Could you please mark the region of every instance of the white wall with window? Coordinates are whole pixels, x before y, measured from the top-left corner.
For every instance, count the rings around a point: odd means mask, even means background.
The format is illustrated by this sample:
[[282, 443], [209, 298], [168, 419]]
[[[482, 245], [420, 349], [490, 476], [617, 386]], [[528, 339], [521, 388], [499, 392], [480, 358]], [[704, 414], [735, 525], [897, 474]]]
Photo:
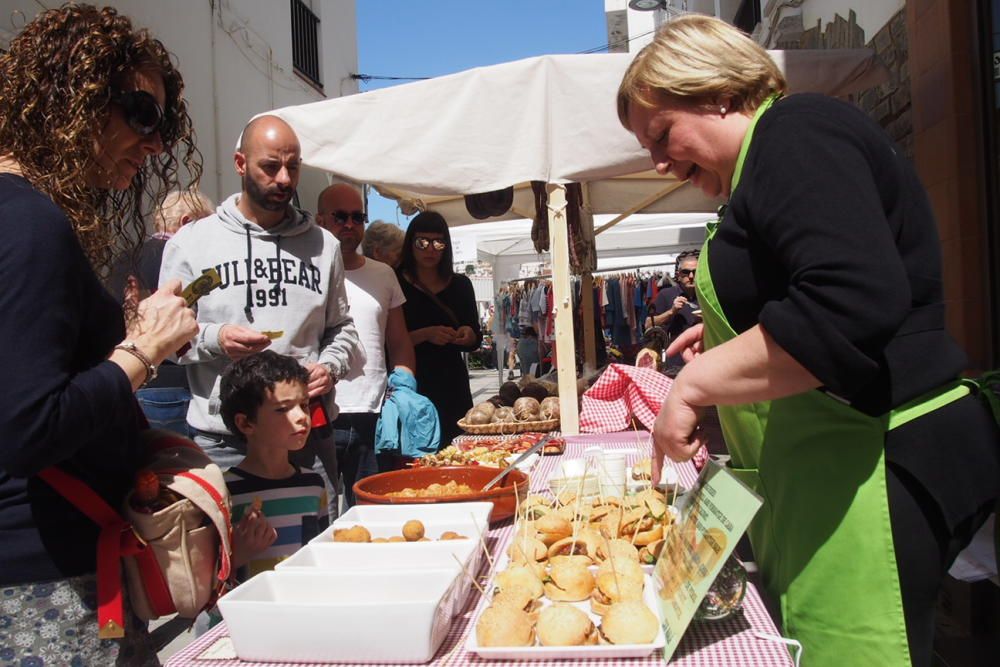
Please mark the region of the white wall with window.
[[[358, 71], [356, 11], [356, 0], [107, 0], [95, 4], [113, 6], [141, 26], [150, 28], [176, 58], [185, 81], [186, 94], [205, 168], [200, 188], [216, 202], [239, 190], [240, 184], [233, 167], [232, 153], [241, 129], [253, 115], [276, 108], [356, 93], [359, 86], [349, 75]], [[319, 85], [296, 71], [293, 63], [293, 8], [304, 8], [316, 17], [315, 51]], [[21, 26], [45, 8], [61, 6], [63, 0], [0, 0], [0, 47], [4, 47]], [[314, 211], [318, 193], [328, 184], [324, 173], [306, 168], [302, 175], [299, 191], [302, 206]], [[301, 23], [294, 31], [301, 33]]]

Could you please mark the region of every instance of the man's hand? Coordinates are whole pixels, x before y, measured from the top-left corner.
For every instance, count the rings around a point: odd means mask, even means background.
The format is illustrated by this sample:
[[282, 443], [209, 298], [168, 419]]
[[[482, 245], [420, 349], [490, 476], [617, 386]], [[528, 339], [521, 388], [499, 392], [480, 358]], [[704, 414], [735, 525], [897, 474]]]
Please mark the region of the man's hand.
[[270, 338], [258, 331], [236, 325], [226, 324], [221, 329], [219, 333], [219, 344], [225, 354], [233, 360], [237, 360], [261, 351], [268, 347], [271, 342]]
[[310, 399], [327, 394], [332, 390], [335, 382], [333, 376], [328, 370], [326, 366], [320, 363], [312, 363], [305, 366], [309, 373], [309, 380], [307, 388]]
[[689, 363], [704, 351], [703, 344], [704, 326], [703, 322], [692, 326], [681, 333], [668, 347], [666, 352], [668, 356], [672, 356], [681, 355], [685, 363]]
[[676, 314], [678, 312], [688, 303], [688, 299], [682, 295], [675, 297], [672, 306], [672, 312]]
[[706, 439], [698, 424], [706, 407], [693, 405], [683, 399], [683, 371], [674, 382], [662, 406], [654, 424], [652, 435], [654, 449], [652, 462], [653, 484], [658, 484], [664, 455], [675, 461], [685, 461], [693, 457], [700, 447], [706, 444]]
[[277, 533], [260, 510], [251, 509], [233, 529], [232, 550], [232, 561], [234, 567], [240, 567], [248, 563], [256, 555], [263, 551], [277, 539]]

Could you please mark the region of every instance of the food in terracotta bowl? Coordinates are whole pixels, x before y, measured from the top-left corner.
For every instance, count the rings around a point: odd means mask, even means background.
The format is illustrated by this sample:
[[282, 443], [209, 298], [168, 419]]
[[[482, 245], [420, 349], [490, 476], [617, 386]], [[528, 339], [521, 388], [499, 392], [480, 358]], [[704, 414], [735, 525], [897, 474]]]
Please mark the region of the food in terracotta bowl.
[[498, 468], [479, 466], [447, 466], [443, 467], [418, 467], [377, 474], [358, 481], [353, 488], [358, 502], [362, 504], [423, 504], [430, 503], [486, 501], [494, 504], [489, 523], [499, 522], [513, 515], [516, 508], [515, 485], [520, 499], [527, 498], [529, 483], [528, 476], [520, 470], [513, 470], [493, 488], [485, 492], [481, 490], [498, 472]]

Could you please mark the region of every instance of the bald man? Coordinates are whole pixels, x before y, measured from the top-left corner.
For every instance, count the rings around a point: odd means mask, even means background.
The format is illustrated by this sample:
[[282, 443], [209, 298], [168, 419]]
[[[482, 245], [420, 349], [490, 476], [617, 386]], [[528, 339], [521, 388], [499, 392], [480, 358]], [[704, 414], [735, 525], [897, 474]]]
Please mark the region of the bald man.
[[353, 482], [379, 471], [374, 447], [376, 426], [387, 385], [386, 349], [394, 368], [414, 373], [415, 357], [402, 309], [405, 298], [394, 272], [389, 266], [359, 253], [358, 249], [364, 239], [366, 216], [361, 195], [352, 185], [336, 184], [325, 189], [318, 198], [317, 223], [332, 233], [339, 241], [345, 269], [346, 288], [358, 334], [367, 352], [367, 361], [361, 375], [347, 377], [338, 387], [337, 401], [341, 411], [334, 424], [339, 470], [344, 482], [344, 495], [347, 506], [354, 505]]
[[[310, 371], [309, 398], [324, 405], [330, 421], [337, 417], [333, 385], [351, 371], [364, 368], [364, 352], [348, 309], [343, 263], [337, 239], [314, 224], [312, 217], [292, 205], [301, 166], [299, 142], [292, 128], [275, 116], [260, 116], [246, 125], [233, 164], [242, 181], [242, 191], [223, 201], [214, 214], [184, 227], [166, 243], [159, 283], [178, 277], [185, 285], [208, 269], [217, 269], [223, 284], [199, 300], [196, 309], [201, 330], [188, 351], [178, 359], [187, 366], [192, 396], [187, 418], [195, 440], [224, 470], [241, 463], [246, 451], [242, 437], [229, 433], [220, 415], [219, 392], [220, 376], [231, 362], [267, 348], [296, 358]], [[314, 429], [301, 456], [326, 478], [331, 517], [336, 515], [336, 456], [331, 429]], [[241, 471], [261, 479], [269, 476], [258, 469]]]

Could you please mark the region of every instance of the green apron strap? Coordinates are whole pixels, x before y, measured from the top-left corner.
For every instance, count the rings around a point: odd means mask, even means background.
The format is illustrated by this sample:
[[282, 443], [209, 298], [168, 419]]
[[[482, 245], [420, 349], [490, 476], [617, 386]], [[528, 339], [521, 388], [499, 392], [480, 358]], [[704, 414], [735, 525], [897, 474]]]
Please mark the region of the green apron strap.
[[745, 159], [749, 149], [757, 122], [760, 118], [781, 96], [777, 92], [768, 97], [757, 110], [744, 137], [732, 177], [730, 195], [736, 188], [740, 179]]
[[916, 398], [890, 411], [888, 415], [887, 430], [892, 430], [948, 404], [969, 395], [971, 391], [969, 386], [961, 381], [956, 381], [942, 388], [938, 388]]

